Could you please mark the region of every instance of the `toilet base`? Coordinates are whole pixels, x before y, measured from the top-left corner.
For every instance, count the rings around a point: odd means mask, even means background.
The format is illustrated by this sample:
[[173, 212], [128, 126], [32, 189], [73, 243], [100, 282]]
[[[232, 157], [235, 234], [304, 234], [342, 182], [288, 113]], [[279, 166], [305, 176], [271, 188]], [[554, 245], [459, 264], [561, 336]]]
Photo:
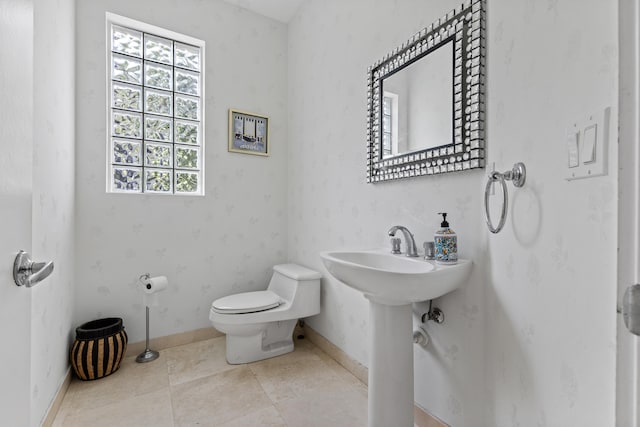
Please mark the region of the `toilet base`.
[[291, 320], [271, 322], [260, 325], [253, 325], [257, 327], [249, 334], [245, 325], [243, 333], [239, 334], [227, 331], [226, 340], [226, 359], [229, 364], [242, 364], [254, 362], [278, 356], [294, 351], [293, 332], [298, 319], [291, 319]]

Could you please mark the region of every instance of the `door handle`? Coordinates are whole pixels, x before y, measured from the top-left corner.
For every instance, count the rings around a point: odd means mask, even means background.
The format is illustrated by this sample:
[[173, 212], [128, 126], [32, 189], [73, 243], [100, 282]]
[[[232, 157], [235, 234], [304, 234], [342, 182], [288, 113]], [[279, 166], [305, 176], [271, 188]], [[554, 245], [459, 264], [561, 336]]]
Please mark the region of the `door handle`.
[[640, 335], [640, 284], [636, 284], [628, 287], [625, 292], [622, 301], [621, 311], [625, 325], [630, 332], [635, 335]]
[[30, 256], [27, 252], [20, 250], [15, 259], [14, 263], [13, 274], [14, 280], [17, 286], [31, 287], [43, 280], [50, 275], [54, 268], [54, 264], [53, 261], [45, 262], [35, 262], [31, 260]]

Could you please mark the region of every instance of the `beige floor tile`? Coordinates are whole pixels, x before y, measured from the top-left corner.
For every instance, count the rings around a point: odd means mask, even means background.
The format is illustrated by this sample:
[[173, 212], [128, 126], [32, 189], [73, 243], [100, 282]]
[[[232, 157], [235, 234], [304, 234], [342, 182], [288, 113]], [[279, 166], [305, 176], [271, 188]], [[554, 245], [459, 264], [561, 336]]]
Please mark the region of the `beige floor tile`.
[[135, 357], [128, 357], [122, 363], [119, 370], [107, 377], [92, 381], [84, 381], [73, 379], [62, 404], [69, 413], [73, 414], [84, 409], [100, 407], [124, 401], [140, 395], [167, 388], [169, 384], [168, 379], [166, 359], [162, 351], [158, 360], [146, 363], [135, 363]]
[[245, 364], [220, 373], [170, 387], [172, 391], [174, 419], [176, 426], [215, 426], [236, 419], [241, 416], [272, 406], [271, 402], [250, 369]]
[[221, 337], [160, 351], [159, 360], [144, 364], [136, 364], [133, 356], [124, 360], [118, 372], [101, 380], [86, 382], [73, 380], [54, 422], [54, 427], [97, 426], [193, 426], [248, 427], [343, 426], [354, 427], [366, 425], [367, 409], [367, 389], [363, 384], [325, 353], [308, 340], [295, 340], [295, 352], [278, 357], [245, 365], [227, 365], [225, 358], [225, 338]]
[[230, 365], [226, 362], [225, 355], [226, 351], [225, 337], [215, 338], [181, 346], [175, 347], [165, 350], [167, 361], [170, 385], [176, 385], [197, 379], [205, 377], [237, 367], [239, 365]]
[[53, 422], [52, 427], [63, 427], [67, 416], [69, 416], [71, 412], [71, 405], [69, 404], [65, 405], [64, 399], [63, 402], [60, 407]]
[[364, 384], [356, 377], [334, 359], [326, 353], [321, 349], [317, 347], [312, 345], [312, 349], [313, 353], [317, 355], [335, 374], [345, 381], [355, 386], [367, 386]]
[[168, 386], [167, 388], [150, 393], [138, 396], [134, 399], [129, 399], [119, 402], [67, 415], [58, 425], [62, 427], [101, 427], [126, 426], [135, 427], [140, 426], [173, 427], [171, 407], [171, 398]]
[[259, 410], [220, 425], [220, 427], [286, 427], [285, 423], [274, 406], [271, 406], [264, 409]]
[[290, 399], [296, 399], [308, 391], [314, 390], [318, 391], [325, 390], [338, 390], [354, 387], [361, 383], [343, 379], [317, 355], [311, 351], [300, 348], [292, 353], [278, 357], [254, 363], [248, 365], [271, 400], [275, 403]]
[[365, 427], [367, 423], [367, 397], [365, 387], [353, 387], [340, 390], [309, 390], [301, 394], [299, 398], [286, 400], [275, 405], [288, 427]]

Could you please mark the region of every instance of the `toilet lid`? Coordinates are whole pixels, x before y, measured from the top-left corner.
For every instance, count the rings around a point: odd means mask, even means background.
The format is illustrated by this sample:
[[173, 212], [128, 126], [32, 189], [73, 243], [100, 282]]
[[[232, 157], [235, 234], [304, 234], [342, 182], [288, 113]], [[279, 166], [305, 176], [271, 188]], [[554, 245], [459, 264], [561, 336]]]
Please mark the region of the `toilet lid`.
[[238, 314], [264, 311], [279, 306], [282, 302], [281, 298], [272, 291], [265, 291], [248, 292], [231, 295], [221, 298], [213, 302], [212, 307], [215, 312], [229, 314]]

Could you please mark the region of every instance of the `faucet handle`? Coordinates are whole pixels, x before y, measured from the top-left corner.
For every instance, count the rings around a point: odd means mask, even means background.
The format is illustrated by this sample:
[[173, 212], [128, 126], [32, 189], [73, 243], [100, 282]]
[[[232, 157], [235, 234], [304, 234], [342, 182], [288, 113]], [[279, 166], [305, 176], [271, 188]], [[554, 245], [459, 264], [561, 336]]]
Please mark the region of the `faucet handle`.
[[390, 239], [391, 245], [392, 246], [391, 253], [394, 254], [400, 254], [401, 252], [401, 239], [395, 237]]
[[425, 242], [424, 242], [423, 246], [425, 250], [425, 254], [424, 259], [427, 260], [431, 260], [435, 259], [435, 245], [433, 241], [427, 241]]

